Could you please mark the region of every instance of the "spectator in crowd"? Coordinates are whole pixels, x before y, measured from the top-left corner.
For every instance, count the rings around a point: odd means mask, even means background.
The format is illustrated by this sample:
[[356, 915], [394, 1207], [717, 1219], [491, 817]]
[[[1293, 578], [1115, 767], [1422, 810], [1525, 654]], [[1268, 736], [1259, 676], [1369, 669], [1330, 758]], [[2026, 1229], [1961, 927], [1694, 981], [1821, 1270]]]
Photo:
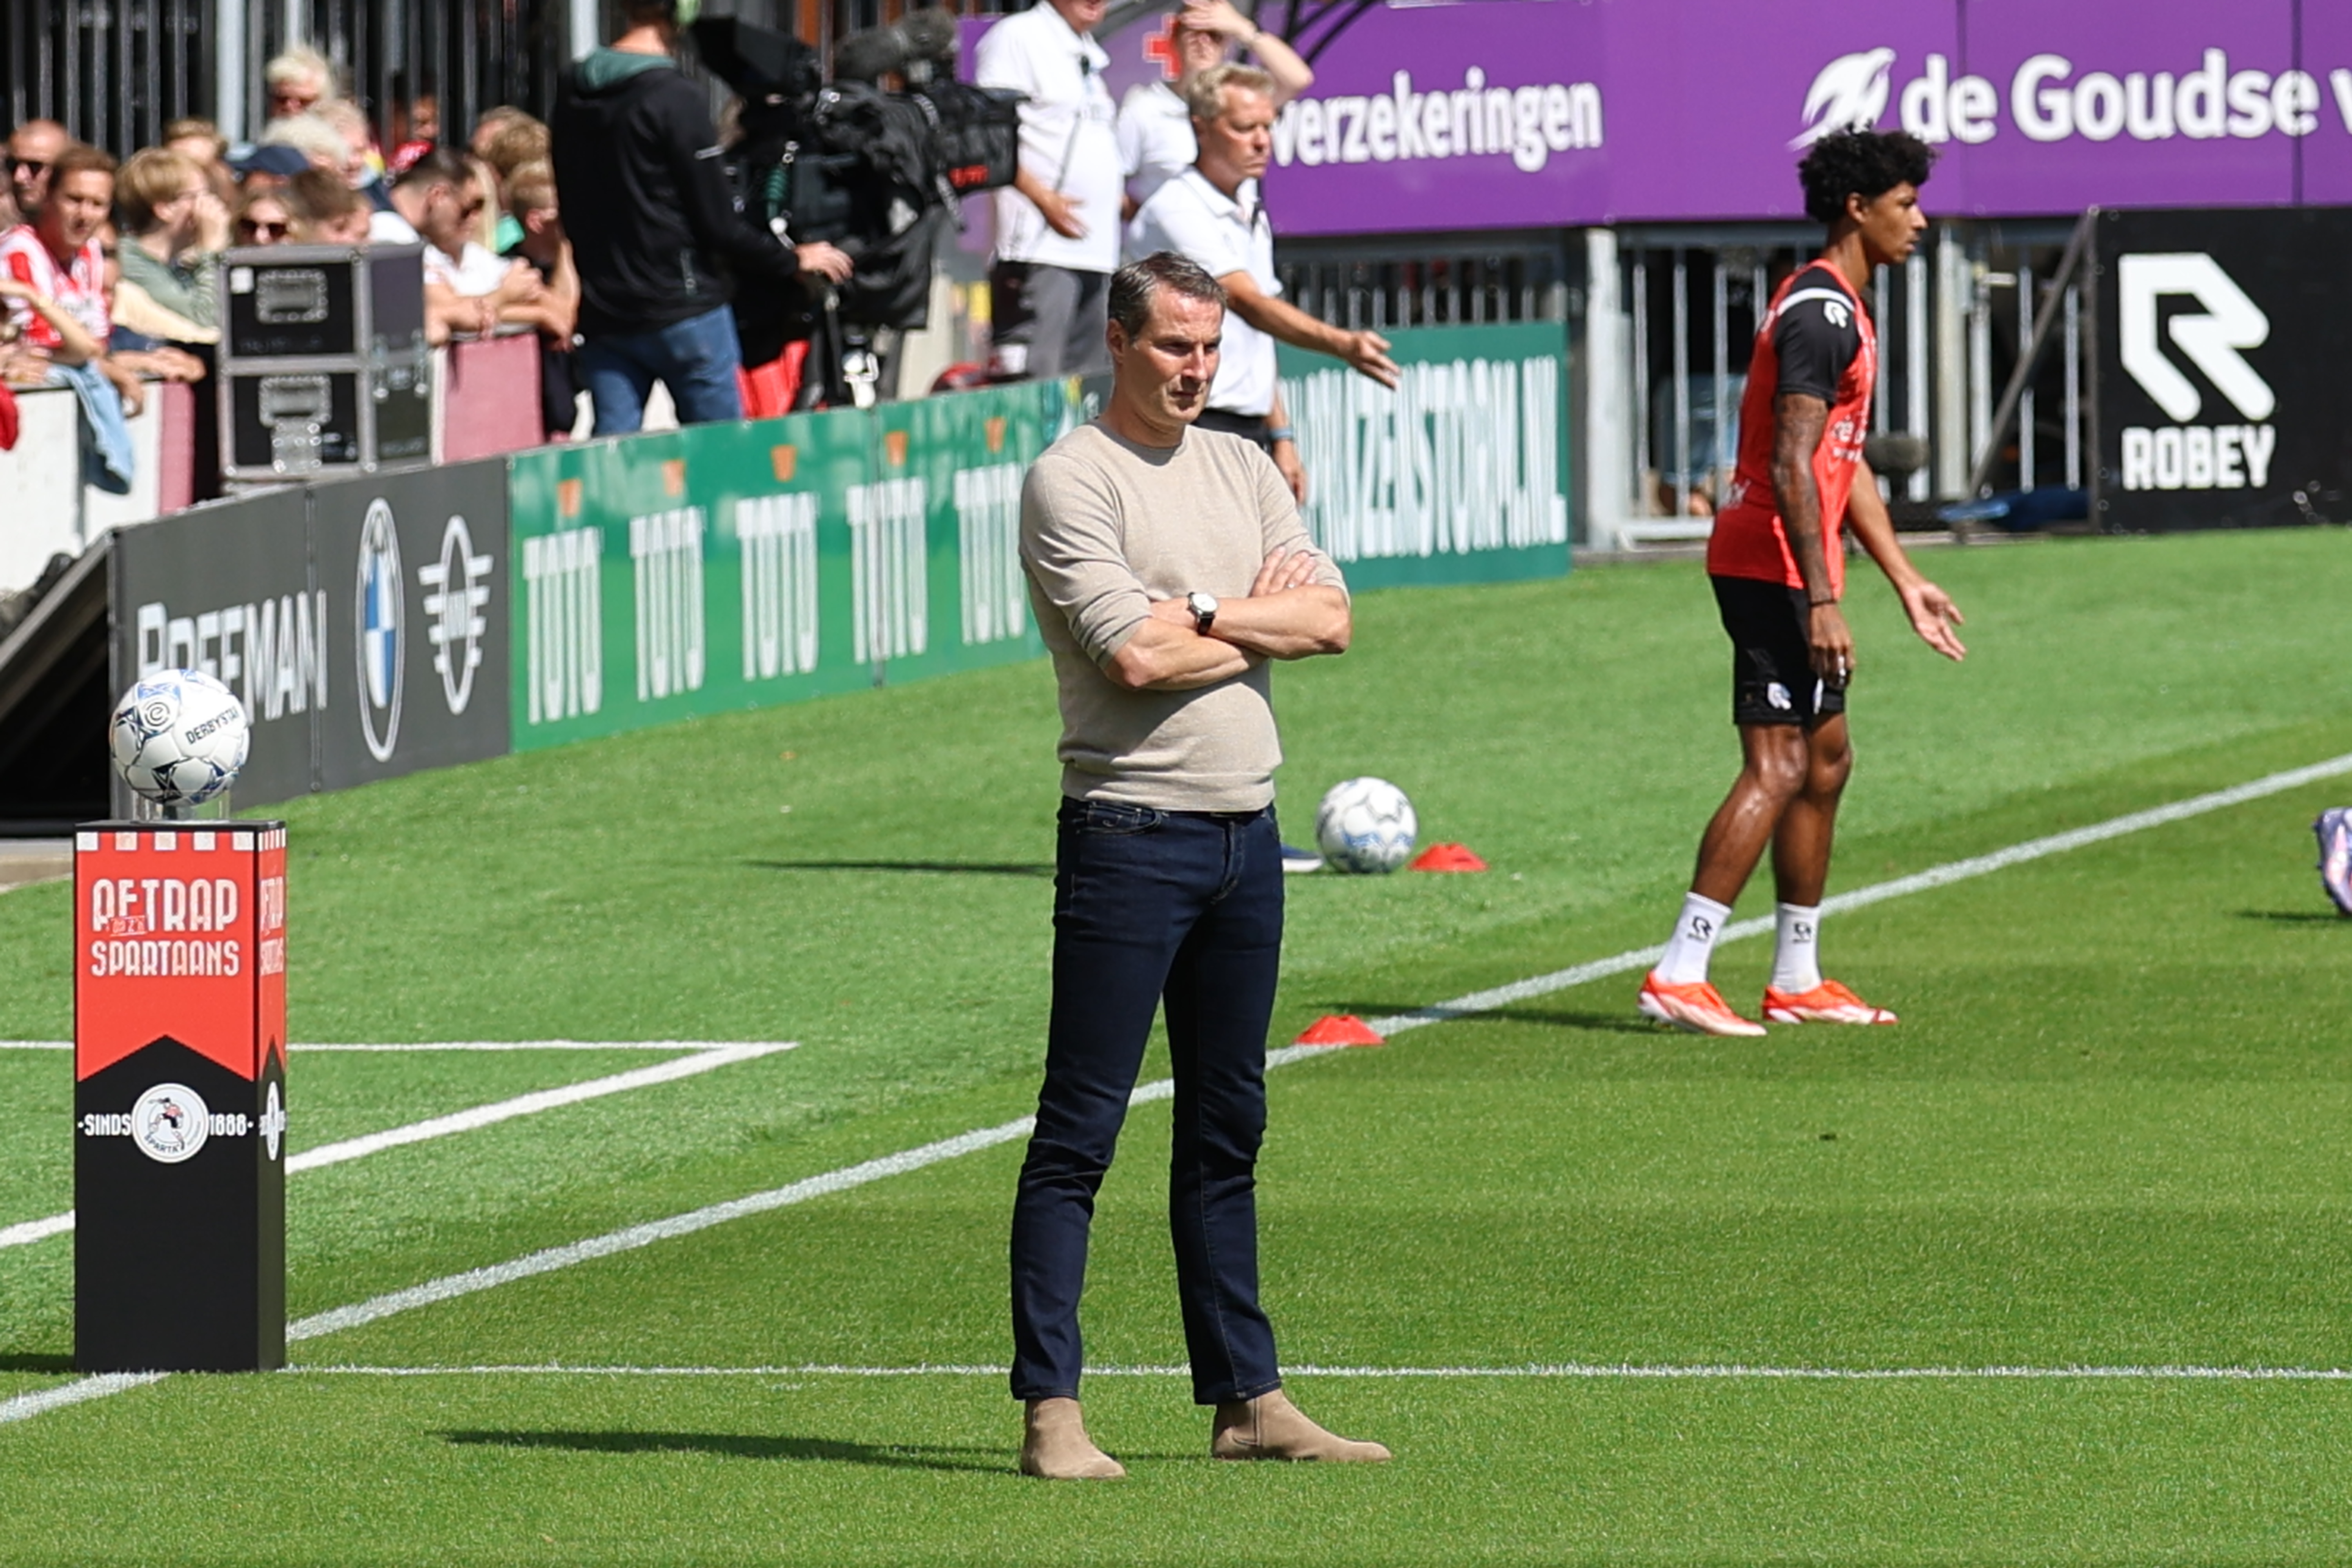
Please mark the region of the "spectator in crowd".
[[17, 126], [9, 137], [7, 148], [10, 212], [9, 225], [35, 222], [49, 184], [51, 165], [71, 141], [64, 126], [54, 121], [38, 118]]
[[257, 145], [231, 160], [230, 166], [237, 180], [240, 192], [246, 195], [281, 188], [295, 176], [312, 167], [309, 159], [296, 148], [280, 144]]
[[12, 295], [8, 312], [33, 346], [47, 352], [59, 364], [80, 364], [103, 355], [110, 327], [105, 302], [105, 262], [100, 236], [108, 222], [114, 194], [114, 160], [95, 149], [69, 142], [46, 162], [44, 195], [37, 216], [0, 236], [0, 273], [62, 310], [78, 330], [65, 331], [47, 310], [35, 310], [28, 296]]
[[580, 295], [579, 279], [562, 226], [558, 198], [551, 166], [544, 162], [518, 165], [507, 181], [509, 210], [522, 236], [501, 254], [527, 262], [538, 274], [545, 290], [540, 304], [545, 315], [540, 324], [542, 426], [550, 440], [567, 438], [577, 421], [578, 384], [573, 349]]
[[850, 258], [828, 244], [788, 246], [740, 215], [720, 164], [716, 130], [702, 89], [676, 68], [673, 54], [679, 30], [676, 0], [623, 0], [625, 29], [610, 47], [593, 51], [563, 73], [551, 127], [554, 175], [581, 285], [579, 369], [592, 395], [598, 436], [635, 431], [654, 382], [667, 384], [681, 424], [741, 418], [740, 348], [730, 304], [733, 289], [796, 289], [804, 270], [835, 281], [849, 276]]
[[982, 86], [1022, 92], [1016, 181], [996, 195], [994, 251], [990, 276], [993, 332], [991, 371], [999, 379], [1045, 378], [1105, 370], [1108, 283], [1119, 258], [1122, 166], [1116, 130], [1116, 111], [1102, 76], [1108, 58], [1089, 35], [1104, 16], [1108, 0], [1050, 0], [992, 25], [977, 47], [975, 80]]
[[329, 60], [311, 47], [298, 42], [267, 62], [264, 72], [268, 118], [273, 121], [301, 114], [326, 100], [336, 96], [335, 70]]
[[7, 277], [57, 308], [37, 310], [29, 297], [16, 294], [8, 300], [8, 312], [31, 347], [47, 356], [51, 367], [49, 381], [72, 387], [78, 395], [92, 437], [89, 479], [119, 493], [130, 488], [132, 460], [125, 416], [138, 414], [145, 397], [135, 370], [112, 363], [106, 350], [111, 329], [106, 300], [108, 268], [100, 237], [109, 221], [114, 193], [115, 163], [109, 153], [78, 143], [68, 143], [49, 161], [38, 216], [0, 236], [0, 277]]
[[1234, 45], [1255, 56], [1269, 79], [1276, 110], [1313, 84], [1313, 70], [1286, 43], [1260, 28], [1226, 0], [1186, 0], [1170, 21], [1171, 42], [1180, 73], [1175, 84], [1161, 79], [1130, 88], [1120, 104], [1117, 130], [1131, 201], [1139, 208], [1163, 184], [1192, 166], [1197, 148], [1185, 91], [1202, 73], [1226, 61]]
[[[163, 310], [201, 330], [218, 328], [217, 279], [220, 255], [230, 239], [230, 214], [212, 191], [199, 166], [179, 153], [160, 147], [140, 151], [123, 164], [116, 180], [116, 199], [124, 226], [116, 248], [122, 280]], [[173, 342], [207, 342], [184, 332], [138, 328], [148, 335]]]
[[[99, 234], [110, 326], [106, 361], [109, 374], [117, 379], [148, 377], [187, 384], [202, 380], [207, 373], [206, 363], [177, 345], [200, 342], [218, 335], [154, 302], [137, 283], [126, 283], [121, 275], [119, 235], [110, 220]], [[126, 391], [125, 403], [137, 409]]]
[[1228, 300], [1222, 358], [1199, 426], [1242, 435], [1269, 451], [1299, 500], [1305, 500], [1306, 473], [1279, 402], [1276, 340], [1329, 354], [1385, 386], [1395, 386], [1400, 375], [1379, 333], [1334, 328], [1280, 300], [1281, 286], [1274, 267], [1273, 232], [1257, 189], [1271, 152], [1275, 84], [1267, 72], [1243, 65], [1220, 64], [1195, 74], [1187, 89], [1197, 153], [1195, 166], [1162, 184], [1137, 213], [1128, 233], [1128, 254], [1138, 258], [1168, 249], [1184, 255], [1217, 278]]
[[311, 112], [331, 126], [341, 140], [342, 154], [340, 170], [347, 184], [363, 195], [374, 210], [390, 210], [391, 204], [383, 159], [375, 142], [373, 128], [363, 111], [351, 100], [339, 99], [324, 101]]
[[291, 216], [283, 184], [274, 183], [258, 189], [248, 190], [238, 205], [233, 221], [233, 237], [237, 247], [280, 245], [290, 242]]
[[[94, 357], [100, 350], [72, 313], [34, 286], [0, 273], [0, 300], [8, 302], [0, 311], [0, 385], [15, 388], [35, 388], [47, 384], [52, 371], [51, 353], [36, 345], [27, 328], [37, 319], [49, 332], [71, 341], [85, 357]], [[25, 307], [20, 314], [15, 307]]]
[[271, 121], [265, 126], [257, 145], [290, 147], [302, 154], [308, 166], [341, 174], [351, 154], [343, 134], [326, 118], [314, 110]]
[[419, 94], [409, 101], [404, 119], [395, 121], [395, 148], [386, 162], [387, 181], [404, 172], [419, 157], [436, 144], [439, 136], [437, 95]]
[[501, 254], [510, 253], [522, 237], [522, 229], [514, 213], [509, 183], [516, 170], [528, 163], [552, 164], [551, 143], [547, 124], [530, 116], [519, 114], [504, 122], [478, 153], [494, 172], [498, 182], [498, 221], [491, 247]]
[[468, 148], [478, 155], [487, 156], [491, 143], [501, 131], [510, 124], [533, 119], [527, 110], [510, 104], [501, 104], [488, 109], [477, 119], [468, 141]]
[[[487, 171], [467, 153], [443, 146], [417, 160], [393, 187], [396, 215], [376, 215], [371, 225], [374, 238], [423, 244], [427, 339], [437, 345], [455, 333], [488, 336], [503, 321], [536, 328], [545, 314], [538, 308], [544, 290], [534, 269], [526, 263], [500, 259], [475, 237], [488, 198]], [[390, 234], [388, 221], [397, 217], [406, 233]]]
[[162, 146], [189, 158], [198, 167], [225, 209], [234, 206], [237, 192], [236, 175], [227, 163], [228, 142], [213, 121], [194, 117], [173, 121], [164, 127]]
[[307, 169], [292, 180], [284, 191], [284, 203], [292, 219], [292, 238], [299, 243], [364, 246], [369, 242], [373, 209], [365, 196], [341, 178], [320, 170]]

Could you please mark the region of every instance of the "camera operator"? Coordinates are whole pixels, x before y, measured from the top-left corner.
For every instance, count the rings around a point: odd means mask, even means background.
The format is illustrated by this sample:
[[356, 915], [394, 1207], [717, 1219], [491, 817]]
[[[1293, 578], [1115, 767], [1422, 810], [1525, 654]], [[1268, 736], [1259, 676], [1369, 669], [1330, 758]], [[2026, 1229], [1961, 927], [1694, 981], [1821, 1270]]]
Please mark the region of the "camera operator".
[[555, 183], [581, 284], [579, 370], [592, 398], [598, 437], [638, 430], [646, 399], [656, 379], [668, 386], [681, 425], [741, 418], [739, 342], [730, 304], [734, 280], [758, 290], [794, 287], [804, 271], [835, 282], [850, 274], [850, 258], [829, 244], [786, 245], [740, 217], [721, 166], [718, 137], [701, 90], [677, 70], [674, 53], [678, 35], [694, 18], [699, 0], [624, 0], [625, 32], [564, 73], [551, 125]]
[[1119, 259], [1123, 165], [1115, 129], [1116, 111], [1102, 76], [1108, 58], [1090, 36], [1107, 11], [1107, 0], [1049, 0], [992, 26], [976, 48], [976, 84], [1022, 92], [1018, 171], [1013, 185], [997, 193], [995, 251], [990, 277], [994, 334], [991, 370], [998, 379], [1047, 378], [1107, 371], [1108, 285]]

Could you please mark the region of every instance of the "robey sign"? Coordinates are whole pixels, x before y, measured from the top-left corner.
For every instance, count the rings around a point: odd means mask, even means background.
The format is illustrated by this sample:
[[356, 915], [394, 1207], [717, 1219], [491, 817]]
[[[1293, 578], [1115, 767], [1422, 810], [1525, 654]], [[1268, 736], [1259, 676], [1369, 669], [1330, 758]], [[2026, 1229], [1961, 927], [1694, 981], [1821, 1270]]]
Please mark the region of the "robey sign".
[[2352, 241], [2352, 209], [2101, 212], [2096, 221], [2100, 521], [2108, 529], [2143, 530], [2344, 521], [2352, 483], [2352, 412], [2336, 386], [2352, 343], [2352, 308], [2328, 268], [2311, 266], [2312, 258], [2342, 255]]

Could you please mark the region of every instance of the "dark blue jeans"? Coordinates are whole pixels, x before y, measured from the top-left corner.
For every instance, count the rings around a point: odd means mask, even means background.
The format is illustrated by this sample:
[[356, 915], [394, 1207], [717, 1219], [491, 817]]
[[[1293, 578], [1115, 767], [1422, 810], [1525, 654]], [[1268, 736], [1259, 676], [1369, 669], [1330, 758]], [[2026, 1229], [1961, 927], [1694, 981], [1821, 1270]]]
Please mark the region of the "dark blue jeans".
[[1044, 1086], [1014, 1205], [1011, 1247], [1014, 1354], [1010, 1384], [1016, 1399], [1076, 1396], [1084, 1360], [1077, 1316], [1096, 1195], [1111, 1162], [1155, 1013], [1164, 1001], [1175, 1086], [1169, 1218], [1196, 1402], [1252, 1398], [1281, 1385], [1271, 1327], [1258, 1302], [1254, 1171], [1265, 1124], [1265, 1042], [1278, 978], [1284, 890], [1275, 813], [1192, 814], [1065, 799], [1060, 812], [1051, 1016]]
[[738, 374], [741, 355], [731, 307], [723, 306], [666, 328], [630, 334], [602, 334], [587, 337], [577, 353], [576, 367], [593, 402], [595, 437], [632, 434], [641, 429], [646, 402], [656, 380], [668, 386], [679, 425], [734, 421], [743, 418]]

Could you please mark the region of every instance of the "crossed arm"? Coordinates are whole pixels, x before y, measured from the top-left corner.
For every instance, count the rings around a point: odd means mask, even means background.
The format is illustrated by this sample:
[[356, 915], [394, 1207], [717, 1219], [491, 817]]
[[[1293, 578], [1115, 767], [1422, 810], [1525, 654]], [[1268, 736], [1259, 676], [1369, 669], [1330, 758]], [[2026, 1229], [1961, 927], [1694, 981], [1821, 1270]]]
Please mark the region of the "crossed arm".
[[1351, 639], [1351, 614], [1346, 595], [1339, 589], [1313, 583], [1319, 563], [1313, 552], [1275, 551], [1263, 562], [1247, 597], [1222, 601], [1209, 634], [1196, 632], [1192, 610], [1181, 597], [1156, 601], [1146, 617], [1111, 658], [1105, 673], [1122, 686], [1134, 690], [1181, 691], [1213, 684], [1244, 673], [1265, 658], [1290, 659], [1345, 652]]

